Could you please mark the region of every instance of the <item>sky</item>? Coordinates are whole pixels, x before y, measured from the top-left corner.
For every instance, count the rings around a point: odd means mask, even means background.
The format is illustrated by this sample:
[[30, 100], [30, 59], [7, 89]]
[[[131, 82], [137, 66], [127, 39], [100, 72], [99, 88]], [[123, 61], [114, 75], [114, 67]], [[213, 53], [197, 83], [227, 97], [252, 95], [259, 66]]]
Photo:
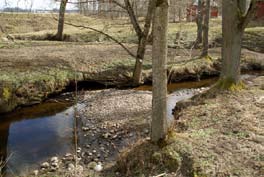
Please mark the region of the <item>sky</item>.
[[[57, 8], [59, 7], [59, 3], [54, 2], [54, 0], [0, 0], [0, 9], [2, 9], [8, 7], [17, 7], [25, 9], [30, 9], [32, 2], [32, 9], [50, 9]], [[67, 9], [73, 9], [75, 5], [71, 4], [68, 4], [67, 7]], [[6, 4], [5, 2], [7, 2], [7, 6]]]

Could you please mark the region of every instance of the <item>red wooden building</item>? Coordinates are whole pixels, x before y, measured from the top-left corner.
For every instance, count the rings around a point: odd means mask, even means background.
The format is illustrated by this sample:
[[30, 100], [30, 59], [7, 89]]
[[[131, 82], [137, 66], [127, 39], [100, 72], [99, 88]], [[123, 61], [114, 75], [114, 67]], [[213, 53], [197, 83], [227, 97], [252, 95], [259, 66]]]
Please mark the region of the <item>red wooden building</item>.
[[[192, 4], [188, 6], [187, 11], [187, 15], [186, 20], [189, 21], [195, 21], [197, 17], [198, 11], [198, 0], [195, 0]], [[213, 18], [217, 18], [218, 16], [218, 7], [217, 3], [213, 0], [211, 2], [211, 9], [210, 11], [211, 13], [210, 17]], [[205, 5], [203, 5], [203, 12], [204, 14]]]
[[256, 19], [263, 19], [264, 21], [264, 1], [261, 1], [257, 2], [257, 8], [256, 15]]

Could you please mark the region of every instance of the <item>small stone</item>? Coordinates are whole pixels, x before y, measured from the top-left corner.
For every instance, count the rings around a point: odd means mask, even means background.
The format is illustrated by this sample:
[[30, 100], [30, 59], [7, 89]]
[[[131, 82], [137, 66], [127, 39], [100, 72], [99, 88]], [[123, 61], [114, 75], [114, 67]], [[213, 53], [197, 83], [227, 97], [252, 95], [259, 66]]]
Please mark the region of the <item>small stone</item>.
[[82, 127], [83, 132], [84, 131], [88, 131], [89, 129], [89, 127]]
[[84, 158], [86, 154], [86, 152], [82, 152], [81, 155], [82, 158]]
[[106, 133], [102, 135], [105, 139], [108, 139], [111, 135], [112, 134]]
[[57, 167], [55, 167], [51, 166], [50, 170], [51, 172], [55, 172], [57, 169]]
[[74, 164], [71, 163], [67, 165], [69, 166], [67, 167], [68, 171], [73, 171], [75, 167]]
[[103, 169], [103, 167], [100, 161], [94, 168], [95, 171], [97, 172], [101, 172]]
[[73, 155], [70, 153], [66, 153], [65, 157], [71, 157]]
[[77, 171], [81, 174], [84, 170], [83, 166], [79, 165], [77, 167]]
[[98, 151], [94, 150], [91, 152], [95, 153]]
[[48, 162], [45, 162], [41, 164], [41, 168], [45, 168], [43, 169], [49, 168], [49, 166], [50, 166]]
[[90, 152], [89, 151], [88, 156], [92, 156], [92, 153]]
[[55, 156], [51, 158], [51, 162], [54, 163], [58, 163], [59, 161], [58, 157]]
[[2, 37], [2, 39], [4, 42], [8, 42], [9, 41], [8, 38], [4, 37]]
[[90, 148], [90, 145], [86, 145], [86, 148]]
[[89, 170], [90, 169], [94, 169], [96, 167], [97, 163], [95, 162], [90, 162], [88, 165]]
[[33, 173], [35, 176], [38, 176], [39, 172], [38, 170], [34, 170]]
[[52, 162], [51, 165], [51, 167], [59, 168], [57, 167], [59, 166], [57, 162]]
[[148, 128], [147, 130], [146, 128], [144, 131], [145, 134], [148, 134], [149, 132]]

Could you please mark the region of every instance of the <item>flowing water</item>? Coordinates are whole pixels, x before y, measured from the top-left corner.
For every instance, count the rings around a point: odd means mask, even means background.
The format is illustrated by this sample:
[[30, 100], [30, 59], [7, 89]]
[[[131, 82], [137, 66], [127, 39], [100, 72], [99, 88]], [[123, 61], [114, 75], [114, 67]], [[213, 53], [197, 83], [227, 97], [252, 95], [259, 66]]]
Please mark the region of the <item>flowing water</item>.
[[[73, 152], [74, 148], [74, 132], [73, 128], [74, 122], [74, 103], [70, 101], [74, 98], [61, 97], [57, 99], [52, 99], [38, 105], [18, 109], [12, 113], [4, 115], [0, 115], [0, 157], [7, 162], [4, 171], [6, 176], [12, 176], [26, 174], [32, 171], [32, 169], [37, 168], [40, 163], [53, 156], [63, 155], [68, 152]], [[183, 99], [192, 97], [196, 93], [202, 90], [198, 88], [206, 87], [214, 83], [216, 78], [199, 81], [200, 82], [187, 82], [168, 85], [168, 91], [170, 94], [168, 97], [168, 118], [173, 119], [171, 112], [174, 107], [176, 102]], [[151, 90], [151, 86], [141, 86], [135, 90]], [[77, 107], [81, 108], [85, 105], [78, 103]]]

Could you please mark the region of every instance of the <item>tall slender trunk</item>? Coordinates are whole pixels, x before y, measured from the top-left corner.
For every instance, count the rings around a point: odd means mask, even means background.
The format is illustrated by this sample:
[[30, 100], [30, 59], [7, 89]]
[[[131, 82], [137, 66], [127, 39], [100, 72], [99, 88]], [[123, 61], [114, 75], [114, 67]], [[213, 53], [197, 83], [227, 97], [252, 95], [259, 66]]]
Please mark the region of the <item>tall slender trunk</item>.
[[203, 57], [208, 56], [208, 50], [209, 46], [208, 42], [209, 44], [208, 40], [209, 28], [210, 12], [210, 6], [211, 8], [210, 1], [212, 0], [206, 0], [206, 4], [205, 13], [203, 21], [204, 21], [203, 24], [203, 49], [202, 54], [201, 56]]
[[64, 22], [66, 7], [68, 0], [62, 0], [60, 6], [59, 14], [58, 27], [56, 37], [56, 39], [61, 41], [63, 40], [63, 36]]
[[203, 28], [202, 30], [203, 14], [203, 5], [202, 0], [198, 0], [197, 16], [196, 20], [197, 26], [197, 36], [195, 44], [196, 45], [195, 47], [202, 42], [202, 36]]
[[153, 94], [152, 103], [152, 111], [151, 136], [151, 140], [156, 143], [160, 141], [165, 139], [167, 134], [168, 129], [167, 120], [167, 99], [166, 101], [167, 93], [167, 33], [168, 29], [169, 7], [169, 0], [158, 0], [157, 4], [154, 17], [153, 30], [154, 35], [153, 36], [152, 63], [153, 69], [153, 87], [152, 96]]
[[223, 0], [222, 17], [223, 15], [222, 26], [223, 39], [222, 50], [222, 70], [219, 84], [220, 87], [225, 89], [229, 88], [234, 84], [240, 84], [240, 68], [241, 46], [242, 38], [244, 30], [250, 19], [253, 16], [256, 4], [255, 5], [256, 1], [252, 0], [250, 4], [245, 2], [247, 0], [241, 1], [227, 0]]
[[142, 35], [142, 31], [137, 19], [135, 12], [130, 2], [130, 0], [124, 0], [127, 12], [130, 18], [130, 20], [137, 35], [139, 40], [140, 40], [140, 39]]
[[93, 4], [93, 8], [92, 13], [93, 15], [96, 14], [97, 8], [97, 3], [99, 3], [95, 0], [91, 3]]
[[[151, 0], [148, 5], [148, 9], [145, 21], [144, 29], [142, 30], [139, 25], [139, 24], [137, 20], [134, 21], [138, 24], [137, 25], [133, 25], [135, 30], [138, 35], [139, 40], [135, 67], [134, 66], [133, 79], [133, 85], [139, 85], [141, 81], [142, 70], [143, 62], [145, 54], [146, 47], [150, 34], [149, 35], [152, 22], [155, 6], [157, 0]], [[134, 22], [132, 21], [134, 18], [131, 19], [132, 23]], [[126, 0], [124, 0], [128, 2], [130, 1]], [[133, 17], [132, 15], [130, 18]]]
[[137, 52], [136, 59], [136, 63], [134, 68], [133, 77], [133, 84], [135, 85], [139, 85], [141, 81], [142, 74], [142, 70], [143, 62], [145, 54], [146, 47], [148, 40], [147, 42], [147, 38], [146, 36], [142, 36], [139, 40]]

